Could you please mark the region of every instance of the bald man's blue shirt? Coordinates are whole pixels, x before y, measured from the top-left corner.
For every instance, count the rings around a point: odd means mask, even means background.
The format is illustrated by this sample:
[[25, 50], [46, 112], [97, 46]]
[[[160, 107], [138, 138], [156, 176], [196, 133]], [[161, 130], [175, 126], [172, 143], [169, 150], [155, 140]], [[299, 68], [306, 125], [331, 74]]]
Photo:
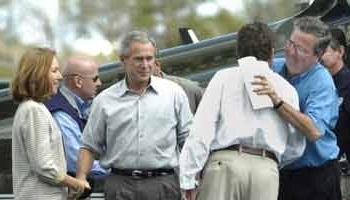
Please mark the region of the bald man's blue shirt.
[[[69, 115], [62, 111], [58, 111], [53, 114], [54, 118], [59, 125], [59, 126], [61, 130], [64, 143], [65, 155], [66, 153], [67, 168], [68, 172], [76, 172], [76, 167], [80, 146], [81, 148], [82, 140], [82, 135], [78, 124]], [[91, 172], [89, 176], [95, 177], [96, 176], [104, 176], [108, 173], [105, 169], [100, 166], [98, 161], [94, 161], [93, 164]]]

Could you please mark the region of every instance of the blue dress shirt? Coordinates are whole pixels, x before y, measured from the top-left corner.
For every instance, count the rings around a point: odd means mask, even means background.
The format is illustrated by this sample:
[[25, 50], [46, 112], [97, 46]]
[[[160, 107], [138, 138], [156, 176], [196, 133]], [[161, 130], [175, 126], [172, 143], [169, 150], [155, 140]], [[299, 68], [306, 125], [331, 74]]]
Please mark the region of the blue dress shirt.
[[295, 87], [298, 93], [299, 97], [300, 111], [310, 117], [322, 135], [317, 141], [311, 141], [307, 140], [307, 144], [303, 156], [291, 164], [285, 167], [287, 169], [296, 169], [304, 167], [316, 167], [321, 165], [330, 160], [336, 159], [338, 155], [339, 151], [335, 134], [331, 131], [334, 129], [338, 116], [338, 96], [331, 75], [324, 66], [318, 63], [311, 67], [310, 69], [303, 73], [292, 77], [288, 77], [287, 71], [284, 58], [274, 59], [273, 70], [281, 75]]
[[[70, 116], [66, 113], [62, 111], [58, 111], [52, 114], [54, 118], [58, 124], [61, 130], [64, 143], [65, 152], [67, 164], [67, 172], [76, 172], [77, 157], [79, 153], [79, 150], [82, 144], [82, 134], [79, 127], [78, 123]], [[89, 105], [80, 98], [70, 91], [69, 90], [69, 94], [73, 96], [76, 103], [78, 107], [83, 118], [87, 118]], [[88, 176], [97, 177], [105, 176], [107, 174], [106, 170], [100, 166], [98, 161], [94, 161], [93, 164], [90, 175]]]

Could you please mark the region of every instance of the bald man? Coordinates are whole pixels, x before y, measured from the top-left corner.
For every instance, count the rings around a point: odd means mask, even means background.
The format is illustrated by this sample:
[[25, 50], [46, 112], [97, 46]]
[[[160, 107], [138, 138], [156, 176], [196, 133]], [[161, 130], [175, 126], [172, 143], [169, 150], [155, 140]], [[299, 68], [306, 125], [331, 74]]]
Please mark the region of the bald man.
[[[63, 71], [63, 82], [57, 94], [45, 103], [45, 104], [52, 114], [60, 128], [63, 136], [67, 165], [67, 170], [70, 175], [75, 176], [76, 172], [76, 166], [77, 158], [81, 144], [82, 132], [85, 126], [88, 116], [90, 103], [97, 93], [98, 88], [102, 85], [98, 75], [98, 67], [91, 59], [80, 57], [70, 57]], [[92, 168], [89, 178], [90, 185], [93, 186], [96, 180], [103, 180], [107, 174], [106, 170], [101, 167], [97, 161], [95, 161]], [[85, 199], [85, 197], [90, 196], [88, 192], [80, 199]]]

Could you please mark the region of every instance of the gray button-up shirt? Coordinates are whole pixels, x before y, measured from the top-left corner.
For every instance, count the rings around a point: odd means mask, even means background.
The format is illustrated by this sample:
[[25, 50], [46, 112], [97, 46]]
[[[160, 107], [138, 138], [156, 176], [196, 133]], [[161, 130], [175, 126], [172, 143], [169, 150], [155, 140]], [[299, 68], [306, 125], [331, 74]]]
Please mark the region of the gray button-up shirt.
[[141, 169], [170, 168], [178, 166], [178, 145], [183, 144], [188, 134], [190, 125], [192, 121], [192, 116], [186, 95], [180, 86], [173, 82], [152, 76], [150, 85], [142, 95], [138, 95], [129, 91], [127, 87], [125, 79], [106, 89], [94, 99], [91, 110], [91, 113], [83, 134], [83, 148], [89, 149], [95, 153], [96, 157], [100, 157], [101, 165], [107, 168], [114, 167], [114, 168]]

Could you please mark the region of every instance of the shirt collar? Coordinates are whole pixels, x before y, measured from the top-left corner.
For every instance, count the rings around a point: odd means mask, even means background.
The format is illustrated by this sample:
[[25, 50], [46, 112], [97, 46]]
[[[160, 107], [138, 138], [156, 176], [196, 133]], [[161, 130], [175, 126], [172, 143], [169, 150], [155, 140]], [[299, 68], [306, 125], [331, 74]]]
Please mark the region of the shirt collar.
[[320, 66], [321, 68], [321, 64], [318, 62], [316, 63], [306, 71], [300, 74], [290, 77], [289, 78], [288, 73], [286, 65], [284, 67], [282, 70], [282, 74], [284, 78], [285, 77], [289, 82], [297, 83], [304, 79], [306, 77], [315, 70], [319, 68]]
[[[156, 93], [159, 93], [161, 85], [160, 84], [158, 80], [160, 78], [153, 76], [151, 76], [150, 79], [150, 83], [146, 89], [146, 93], [148, 91], [152, 91]], [[124, 79], [120, 81], [118, 89], [116, 92], [116, 93], [118, 97], [123, 97], [121, 96], [128, 94], [126, 93], [130, 93], [130, 89], [127, 86], [127, 82], [125, 77]]]
[[80, 97], [78, 96], [63, 84], [62, 83], [61, 90], [62, 90], [67, 94], [73, 97], [74, 100], [79, 110], [82, 115], [82, 116], [87, 115], [87, 111], [89, 107], [90, 103], [91, 102], [87, 102], [85, 101]]

